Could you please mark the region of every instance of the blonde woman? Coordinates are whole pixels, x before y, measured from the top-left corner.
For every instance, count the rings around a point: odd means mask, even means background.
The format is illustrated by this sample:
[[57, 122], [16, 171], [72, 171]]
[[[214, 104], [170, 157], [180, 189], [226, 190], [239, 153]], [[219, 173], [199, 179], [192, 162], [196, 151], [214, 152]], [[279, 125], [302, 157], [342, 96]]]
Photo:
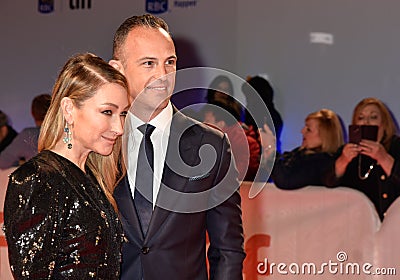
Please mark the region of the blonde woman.
[[303, 137], [301, 146], [300, 146], [289, 152], [285, 152], [282, 154], [277, 154], [272, 172], [271, 177], [276, 186], [283, 189], [295, 189], [311, 185], [315, 185], [319, 186], [324, 184], [326, 174], [334, 161], [334, 156], [339, 147], [344, 144], [342, 127], [339, 119], [335, 112], [327, 109], [322, 109], [308, 115], [305, 120], [305, 124], [301, 131]]
[[112, 192], [118, 178], [117, 166], [125, 117], [129, 108], [127, 84], [124, 76], [100, 58], [92, 54], [79, 54], [69, 59], [61, 71], [53, 89], [51, 104], [41, 128], [38, 147], [39, 154], [20, 166], [10, 177], [6, 195], [4, 210], [4, 221], [10, 263], [14, 279], [119, 279], [121, 258], [120, 254], [123, 238], [122, 227], [117, 214]]

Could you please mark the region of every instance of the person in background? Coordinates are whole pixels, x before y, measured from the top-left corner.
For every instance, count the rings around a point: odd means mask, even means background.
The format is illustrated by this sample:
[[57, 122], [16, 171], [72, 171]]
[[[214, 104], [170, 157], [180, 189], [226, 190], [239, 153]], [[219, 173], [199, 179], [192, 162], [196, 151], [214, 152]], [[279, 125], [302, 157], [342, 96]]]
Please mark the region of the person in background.
[[[123, 246], [121, 280], [140, 279], [150, 280], [165, 279], [224, 279], [237, 280], [243, 278], [244, 242], [238, 176], [227, 137], [222, 132], [194, 120], [177, 111], [170, 101], [175, 86], [176, 64], [177, 58], [174, 44], [165, 21], [153, 15], [147, 14], [128, 18], [119, 27], [114, 35], [113, 48], [113, 58], [109, 63], [122, 72], [127, 78], [133, 103], [128, 115], [126, 129], [132, 129], [123, 136], [128, 140], [126, 160], [127, 168], [127, 175], [117, 186], [114, 193], [119, 209], [127, 240]], [[143, 154], [142, 145], [146, 147], [147, 161]], [[150, 171], [149, 165], [154, 161], [153, 167]], [[210, 242], [207, 250], [207, 235]]]
[[[344, 143], [342, 127], [338, 116], [332, 111], [328, 109], [322, 109], [308, 115], [305, 120], [305, 124], [301, 131], [303, 137], [301, 146], [300, 146], [289, 152], [277, 153], [271, 175], [272, 180], [278, 188], [285, 189], [296, 189], [307, 186], [312, 185], [320, 186], [324, 185], [326, 175], [329, 171], [330, 166], [335, 159], [335, 154], [340, 146]], [[265, 131], [260, 132], [263, 140], [264, 157], [268, 157], [268, 152], [272, 149], [271, 145], [273, 136], [268, 126], [264, 126]]]
[[[259, 76], [248, 77], [247, 82], [243, 83], [242, 87], [242, 91], [246, 98], [245, 120], [245, 124], [249, 127], [250, 131], [252, 129], [257, 133], [259, 128], [263, 127], [258, 127], [255, 120], [259, 120], [260, 121], [266, 119], [268, 127], [274, 126], [275, 135], [276, 139], [276, 146], [277, 152], [281, 152], [281, 145], [280, 138], [283, 127], [283, 121], [280, 114], [275, 107], [273, 100], [274, 96], [274, 91], [270, 83], [264, 78]], [[258, 93], [265, 105], [268, 110], [271, 117], [272, 123], [268, 123], [270, 118], [265, 118], [265, 113], [258, 109], [260, 98], [253, 96]]]
[[0, 111], [0, 153], [10, 144], [17, 135], [18, 134], [10, 124], [9, 121], [8, 116], [2, 111]]
[[38, 139], [41, 125], [43, 121], [51, 102], [51, 94], [40, 94], [33, 99], [31, 105], [31, 113], [33, 117], [35, 123], [35, 127], [29, 127], [22, 130], [14, 139], [0, 154], [0, 169], [6, 169], [11, 167], [15, 167], [19, 165], [28, 160], [38, 153]]
[[326, 180], [326, 184], [331, 187], [342, 186], [346, 186], [360, 191], [367, 195], [374, 205], [381, 220], [383, 220], [386, 212], [389, 207], [400, 195], [400, 138], [397, 134], [397, 129], [393, 118], [389, 110], [383, 102], [376, 98], [370, 97], [362, 100], [357, 104], [353, 112], [352, 124], [359, 125], [374, 125], [378, 127], [377, 141], [362, 139], [358, 144], [354, 143], [348, 143], [341, 148], [331, 169]]
[[112, 195], [113, 189], [120, 175], [117, 166], [120, 155], [123, 127], [129, 104], [128, 86], [125, 77], [118, 71], [99, 57], [91, 53], [74, 55], [66, 63], [62, 69], [53, 88], [51, 104], [42, 125], [38, 145], [39, 153], [15, 170], [10, 176], [4, 206], [4, 230], [8, 246], [8, 255], [14, 279], [120, 279], [121, 248], [123, 239], [123, 230], [116, 211], [117, 207]]
[[[237, 132], [235, 137], [234, 135], [234, 131], [239, 132], [239, 129], [225, 126], [226, 127], [221, 130], [225, 132], [229, 131], [231, 144], [235, 142], [232, 148], [236, 150], [233, 154], [235, 158], [235, 161], [239, 171], [239, 179], [243, 179], [246, 181], [251, 181], [255, 180], [260, 162], [261, 157], [261, 144], [259, 140], [258, 132], [244, 122], [242, 122], [242, 117], [243, 109], [241, 105], [234, 97], [234, 88], [232, 82], [227, 75], [217, 75], [212, 81], [207, 92], [207, 103], [201, 111], [202, 121], [204, 120], [206, 116], [204, 111], [213, 107], [207, 107], [207, 104], [216, 105], [229, 112], [236, 118], [236, 120], [240, 125], [241, 130], [244, 132], [247, 139], [250, 154], [247, 152], [242, 154], [244, 146], [240, 147], [240, 143]], [[208, 110], [209, 116], [213, 113]], [[245, 158], [248, 154], [250, 157]], [[219, 113], [219, 117], [223, 116]]]
[[235, 113], [238, 117], [238, 121], [240, 122], [242, 113], [242, 108], [240, 104], [234, 97], [234, 88], [231, 80], [227, 76], [223, 75], [218, 75], [211, 82], [207, 91], [207, 104], [223, 104], [226, 109], [228, 107], [235, 111]]
[[244, 181], [251, 181], [255, 178], [260, 162], [260, 147], [255, 138], [247, 136], [240, 122], [237, 120], [239, 117], [234, 109], [222, 103], [216, 101], [214, 104], [205, 105], [204, 112], [204, 122], [217, 128], [227, 134], [232, 147], [232, 151], [239, 174], [239, 180]]

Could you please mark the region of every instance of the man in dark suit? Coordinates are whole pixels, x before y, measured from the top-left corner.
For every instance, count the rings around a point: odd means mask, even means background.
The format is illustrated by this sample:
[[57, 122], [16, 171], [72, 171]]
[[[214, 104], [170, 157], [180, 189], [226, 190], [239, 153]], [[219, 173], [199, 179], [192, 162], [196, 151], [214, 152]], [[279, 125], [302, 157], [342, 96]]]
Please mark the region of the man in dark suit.
[[[123, 247], [121, 279], [142, 279], [146, 280], [165, 279], [242, 279], [242, 266], [245, 255], [243, 248], [243, 236], [238, 176], [231, 153], [229, 142], [224, 134], [183, 115], [169, 101], [174, 89], [177, 58], [173, 41], [169, 33], [167, 24], [160, 18], [147, 14], [128, 18], [116, 31], [113, 44], [113, 59], [109, 62], [127, 77], [132, 98], [132, 104], [125, 127], [124, 141], [127, 152], [124, 162], [127, 168], [127, 174], [114, 191], [126, 237], [126, 241]], [[154, 153], [153, 178], [143, 186], [138, 186], [147, 178], [141, 178], [144, 172], [138, 164], [142, 140], [147, 137], [151, 139], [151, 153]], [[151, 202], [152, 207], [149, 219], [142, 206], [143, 196]], [[139, 130], [143, 124], [147, 127], [152, 127], [150, 134]], [[209, 240], [209, 247], [206, 253], [207, 235]], [[149, 186], [154, 189], [143, 190]], [[209, 267], [207, 272], [207, 254]]]

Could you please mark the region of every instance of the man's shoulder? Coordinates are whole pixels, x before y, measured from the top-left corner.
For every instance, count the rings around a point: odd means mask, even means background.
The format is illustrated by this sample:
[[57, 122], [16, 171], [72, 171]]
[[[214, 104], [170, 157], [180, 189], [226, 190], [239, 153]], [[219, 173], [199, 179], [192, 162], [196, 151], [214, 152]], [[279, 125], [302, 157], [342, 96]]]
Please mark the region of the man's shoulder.
[[225, 134], [221, 131], [208, 125], [201, 122], [191, 117], [186, 115], [181, 112], [177, 111], [174, 113], [173, 120], [174, 125], [175, 123], [175, 128], [180, 128], [186, 130], [189, 132], [196, 134], [203, 134], [216, 137], [223, 138]]

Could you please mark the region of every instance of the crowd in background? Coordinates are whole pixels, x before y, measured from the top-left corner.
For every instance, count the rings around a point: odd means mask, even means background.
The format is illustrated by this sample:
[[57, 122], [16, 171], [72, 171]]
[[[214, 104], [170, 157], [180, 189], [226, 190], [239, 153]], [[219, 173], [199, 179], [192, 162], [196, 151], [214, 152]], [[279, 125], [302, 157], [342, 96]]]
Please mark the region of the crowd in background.
[[[301, 130], [302, 142], [299, 146], [290, 151], [281, 151], [280, 138], [284, 123], [279, 113], [274, 106], [273, 97], [274, 91], [268, 80], [261, 76], [249, 77], [241, 89], [246, 98], [246, 106], [241, 106], [234, 94], [232, 83], [227, 76], [218, 76], [211, 82], [207, 97], [207, 104], [213, 104], [203, 107], [203, 121], [213, 126], [218, 127], [227, 134], [232, 146], [232, 150], [241, 178], [252, 181], [271, 181], [280, 189], [297, 189], [308, 186], [318, 186], [335, 187], [344, 186], [358, 190], [366, 195], [373, 203], [382, 221], [386, 212], [395, 199], [400, 196], [400, 141], [397, 124], [388, 107], [381, 100], [371, 97], [363, 99], [355, 106], [351, 124], [357, 126], [358, 132], [351, 131], [349, 137], [354, 133], [358, 133], [358, 139], [349, 141], [343, 136], [347, 134], [347, 129], [337, 114], [332, 110], [325, 108], [310, 113], [305, 117], [304, 126]], [[364, 126], [376, 128], [376, 135], [372, 138], [364, 137], [361, 132]], [[261, 99], [270, 113], [268, 119], [266, 112], [259, 105]], [[225, 115], [218, 110], [224, 111]], [[247, 158], [243, 159], [244, 153]], [[248, 145], [243, 146], [246, 141]]]
[[[241, 87], [242, 92], [246, 98], [245, 107], [235, 98], [234, 87], [229, 77], [221, 75], [214, 78], [209, 87], [206, 97], [206, 103], [195, 117], [200, 121], [219, 129], [228, 135], [240, 180], [245, 181], [269, 181], [283, 189], [296, 189], [308, 186], [325, 186], [329, 187], [346, 186], [359, 190], [368, 196], [374, 204], [382, 220], [390, 204], [400, 195], [400, 176], [398, 160], [400, 156], [400, 140], [397, 134], [397, 124], [388, 107], [378, 98], [365, 98], [355, 107], [351, 124], [358, 125], [373, 125], [379, 127], [375, 140], [361, 139], [356, 143], [349, 143], [344, 137], [347, 132], [339, 116], [332, 110], [325, 108], [309, 114], [305, 117], [304, 126], [301, 130], [302, 144], [290, 151], [281, 151], [280, 139], [284, 121], [273, 103], [274, 91], [270, 83], [266, 78], [259, 76], [248, 77]], [[33, 99], [31, 110], [36, 126], [24, 129], [20, 134], [13, 129], [6, 115], [0, 111], [0, 168], [7, 168], [20, 165], [37, 153], [37, 143], [41, 123], [50, 104], [50, 94], [40, 94]], [[268, 111], [270, 117], [266, 118], [266, 113], [258, 108], [261, 99]], [[255, 122], [261, 119], [261, 124]]]

